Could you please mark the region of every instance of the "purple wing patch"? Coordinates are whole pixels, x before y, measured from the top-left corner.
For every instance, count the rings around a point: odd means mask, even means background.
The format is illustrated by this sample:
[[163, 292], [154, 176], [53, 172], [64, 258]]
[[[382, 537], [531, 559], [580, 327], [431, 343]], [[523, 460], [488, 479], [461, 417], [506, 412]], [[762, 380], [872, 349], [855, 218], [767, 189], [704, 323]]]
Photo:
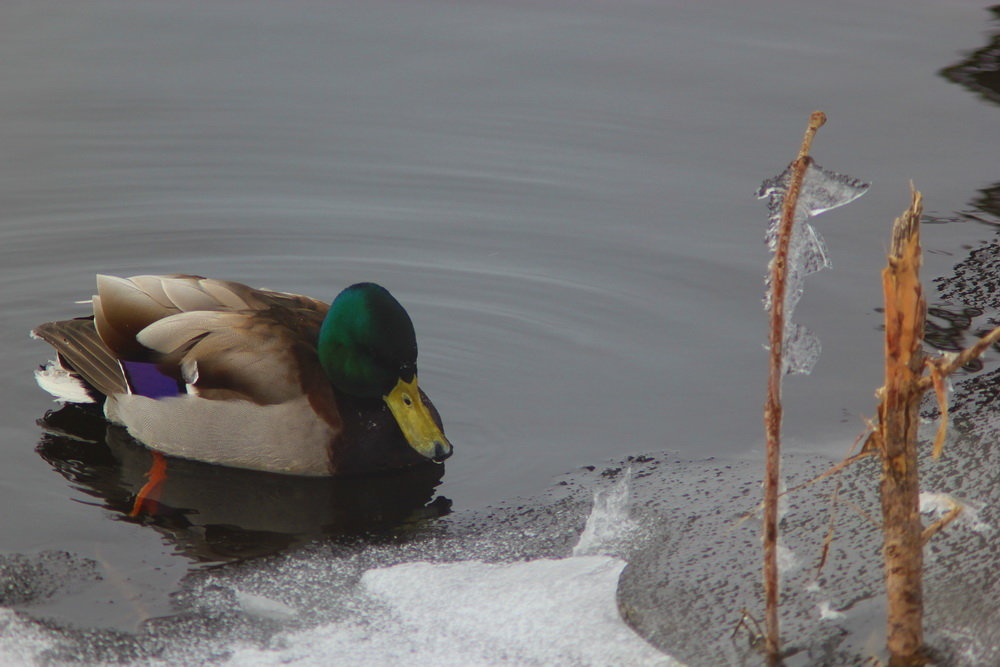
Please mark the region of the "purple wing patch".
[[177, 379], [162, 373], [155, 363], [131, 361], [123, 361], [121, 363], [129, 385], [133, 393], [155, 399], [179, 395], [185, 393], [183, 387]]

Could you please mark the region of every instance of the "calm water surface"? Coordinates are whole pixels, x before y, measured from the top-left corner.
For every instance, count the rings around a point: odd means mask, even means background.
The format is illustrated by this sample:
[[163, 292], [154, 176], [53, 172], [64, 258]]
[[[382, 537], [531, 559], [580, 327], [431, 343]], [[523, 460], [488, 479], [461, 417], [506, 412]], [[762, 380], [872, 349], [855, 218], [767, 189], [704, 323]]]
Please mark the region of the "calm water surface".
[[[818, 219], [835, 268], [810, 279], [796, 319], [819, 333], [825, 350], [813, 375], [787, 383], [787, 439], [798, 448], [840, 456], [861, 429], [880, 376], [879, 275], [890, 221], [906, 206], [910, 178], [923, 190], [930, 212], [954, 223], [925, 226], [929, 276], [945, 274], [968, 246], [994, 232], [959, 215], [997, 179], [997, 106], [938, 75], [994, 35], [993, 15], [979, 2], [816, 3], [642, 2], [38, 2], [0, 6], [0, 257], [3, 358], [0, 501], [5, 505], [2, 552], [71, 549], [144, 579], [131, 604], [155, 608], [158, 593], [189, 566], [191, 553], [171, 533], [124, 520], [73, 466], [59, 474], [35, 450], [43, 435], [37, 420], [54, 406], [34, 385], [30, 370], [48, 358], [47, 347], [25, 336], [36, 323], [84, 313], [95, 273], [197, 273], [330, 300], [344, 285], [368, 279], [386, 285], [407, 306], [418, 332], [422, 383], [439, 408], [456, 449], [438, 493], [464, 509], [539, 491], [559, 472], [641, 451], [670, 449], [690, 458], [746, 454], [760, 448], [765, 367], [762, 289], [765, 211], [752, 192], [793, 157], [810, 110], [821, 108], [831, 117], [813, 147], [820, 164], [875, 183], [861, 201]], [[288, 512], [310, 507], [296, 496]], [[255, 487], [238, 477], [231, 488]]]

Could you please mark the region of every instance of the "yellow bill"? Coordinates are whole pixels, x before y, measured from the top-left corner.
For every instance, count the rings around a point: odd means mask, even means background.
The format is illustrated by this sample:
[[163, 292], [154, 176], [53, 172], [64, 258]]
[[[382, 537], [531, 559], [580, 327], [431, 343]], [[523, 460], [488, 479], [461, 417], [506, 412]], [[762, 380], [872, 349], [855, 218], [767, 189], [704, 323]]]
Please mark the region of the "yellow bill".
[[384, 399], [406, 439], [413, 449], [427, 458], [440, 462], [452, 454], [452, 446], [441, 429], [434, 420], [424, 403], [417, 385], [417, 379], [415, 375], [410, 383], [401, 379]]

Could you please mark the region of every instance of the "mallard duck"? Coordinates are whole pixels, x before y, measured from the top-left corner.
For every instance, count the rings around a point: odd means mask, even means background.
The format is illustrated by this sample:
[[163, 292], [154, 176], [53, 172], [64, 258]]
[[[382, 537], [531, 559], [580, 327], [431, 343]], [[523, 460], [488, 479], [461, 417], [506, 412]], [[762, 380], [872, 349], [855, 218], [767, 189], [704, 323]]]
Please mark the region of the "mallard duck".
[[156, 452], [228, 466], [301, 475], [362, 474], [445, 460], [453, 452], [436, 409], [417, 384], [417, 343], [409, 314], [385, 288], [373, 283], [358, 283], [343, 290], [330, 305], [304, 296], [251, 288], [243, 284], [188, 275], [118, 277], [98, 275], [92, 316], [40, 325], [31, 334], [56, 348], [57, 359], [35, 373], [39, 385], [66, 403], [104, 402], [104, 416]]

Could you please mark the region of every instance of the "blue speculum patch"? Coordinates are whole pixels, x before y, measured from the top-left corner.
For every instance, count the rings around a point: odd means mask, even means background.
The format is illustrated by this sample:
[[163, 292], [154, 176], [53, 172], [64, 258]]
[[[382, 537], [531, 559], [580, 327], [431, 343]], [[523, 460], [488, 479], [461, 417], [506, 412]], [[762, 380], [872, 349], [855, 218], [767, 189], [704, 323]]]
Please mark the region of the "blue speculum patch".
[[133, 393], [155, 399], [179, 395], [183, 393], [181, 385], [177, 379], [163, 373], [154, 362], [121, 361], [129, 385]]

